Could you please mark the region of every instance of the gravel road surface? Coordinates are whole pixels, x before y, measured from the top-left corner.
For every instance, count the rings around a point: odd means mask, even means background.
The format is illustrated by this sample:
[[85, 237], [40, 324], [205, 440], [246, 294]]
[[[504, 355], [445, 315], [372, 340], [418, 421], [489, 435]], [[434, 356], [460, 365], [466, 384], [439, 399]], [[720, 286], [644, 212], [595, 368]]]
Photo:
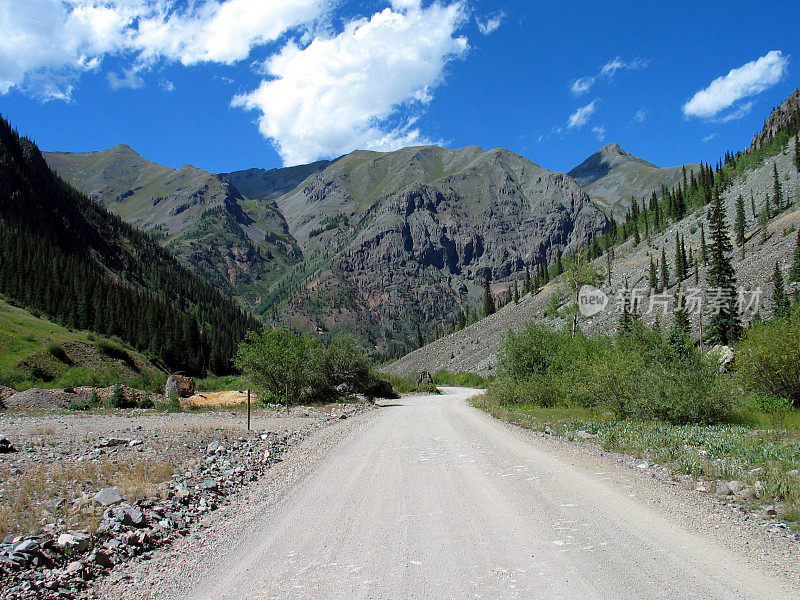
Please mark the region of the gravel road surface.
[[205, 530], [171, 551], [107, 582], [102, 597], [210, 600], [285, 599], [461, 599], [556, 598], [560, 599], [799, 598], [800, 572], [796, 551], [786, 541], [772, 539], [752, 523], [739, 521], [700, 495], [647, 477], [601, 453], [508, 426], [469, 406], [466, 400], [478, 391], [445, 387], [446, 394], [405, 397], [393, 404], [322, 430], [305, 448], [299, 448], [234, 507], [205, 524]]

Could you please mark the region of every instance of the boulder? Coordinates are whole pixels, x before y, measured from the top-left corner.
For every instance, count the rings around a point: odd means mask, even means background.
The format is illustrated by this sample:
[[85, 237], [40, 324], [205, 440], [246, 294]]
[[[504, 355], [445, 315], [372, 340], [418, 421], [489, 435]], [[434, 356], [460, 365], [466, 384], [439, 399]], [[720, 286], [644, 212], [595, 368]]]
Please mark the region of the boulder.
[[103, 506], [110, 506], [122, 502], [123, 498], [117, 488], [113, 487], [109, 487], [101, 490], [94, 495], [94, 500]]
[[13, 453], [18, 451], [9, 440], [4, 437], [0, 437], [0, 454]]
[[194, 379], [178, 375], [170, 375], [166, 382], [165, 395], [168, 397], [175, 393], [182, 398], [188, 398], [195, 394], [196, 386]]
[[429, 371], [423, 370], [415, 373], [415, 385], [419, 387], [419, 386], [432, 385], [434, 384], [433, 379]]

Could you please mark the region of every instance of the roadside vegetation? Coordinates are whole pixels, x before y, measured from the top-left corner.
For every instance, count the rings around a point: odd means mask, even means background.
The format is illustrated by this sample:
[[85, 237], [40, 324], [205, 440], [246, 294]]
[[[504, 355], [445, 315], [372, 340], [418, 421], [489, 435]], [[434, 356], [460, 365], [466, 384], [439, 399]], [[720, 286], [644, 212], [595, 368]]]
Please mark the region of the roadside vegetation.
[[800, 352], [800, 303], [796, 303], [785, 317], [751, 325], [737, 344], [733, 372], [722, 372], [715, 353], [700, 354], [689, 338], [675, 328], [667, 334], [633, 319], [614, 336], [592, 338], [533, 324], [507, 337], [501, 352], [497, 379], [491, 384], [487, 394], [474, 400], [476, 406], [498, 417], [534, 429], [562, 435], [569, 439], [594, 440], [605, 448], [631, 454], [669, 467], [676, 474], [706, 480], [738, 481], [752, 489], [750, 503], [780, 506], [779, 515], [789, 520], [800, 520]]

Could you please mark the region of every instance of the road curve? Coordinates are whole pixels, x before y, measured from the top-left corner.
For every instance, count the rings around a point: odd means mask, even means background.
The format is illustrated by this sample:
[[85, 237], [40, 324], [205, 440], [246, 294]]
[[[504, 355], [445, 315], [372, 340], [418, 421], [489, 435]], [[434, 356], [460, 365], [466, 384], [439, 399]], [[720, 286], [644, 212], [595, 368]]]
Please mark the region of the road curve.
[[551, 598], [555, 599], [798, 598], [798, 584], [760, 570], [758, 566], [640, 501], [629, 489], [572, 463], [469, 406], [465, 400], [477, 391], [449, 387], [445, 395], [407, 397], [384, 409], [343, 440], [277, 503], [255, 519], [235, 550], [196, 580], [184, 582], [186, 600], [307, 599], [468, 599]]

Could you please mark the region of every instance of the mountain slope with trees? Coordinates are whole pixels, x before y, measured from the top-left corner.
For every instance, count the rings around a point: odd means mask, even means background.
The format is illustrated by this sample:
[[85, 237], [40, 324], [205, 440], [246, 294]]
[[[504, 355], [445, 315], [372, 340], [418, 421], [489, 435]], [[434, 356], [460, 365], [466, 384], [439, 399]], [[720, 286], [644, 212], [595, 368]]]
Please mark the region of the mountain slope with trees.
[[22, 305], [36, 309], [63, 325], [118, 337], [137, 349], [159, 358], [172, 369], [194, 374], [230, 372], [236, 345], [257, 324], [206, 282], [179, 265], [176, 259], [149, 237], [110, 213], [61, 179], [51, 171], [35, 144], [17, 134], [5, 120], [0, 120], [0, 263], [0, 292]]

